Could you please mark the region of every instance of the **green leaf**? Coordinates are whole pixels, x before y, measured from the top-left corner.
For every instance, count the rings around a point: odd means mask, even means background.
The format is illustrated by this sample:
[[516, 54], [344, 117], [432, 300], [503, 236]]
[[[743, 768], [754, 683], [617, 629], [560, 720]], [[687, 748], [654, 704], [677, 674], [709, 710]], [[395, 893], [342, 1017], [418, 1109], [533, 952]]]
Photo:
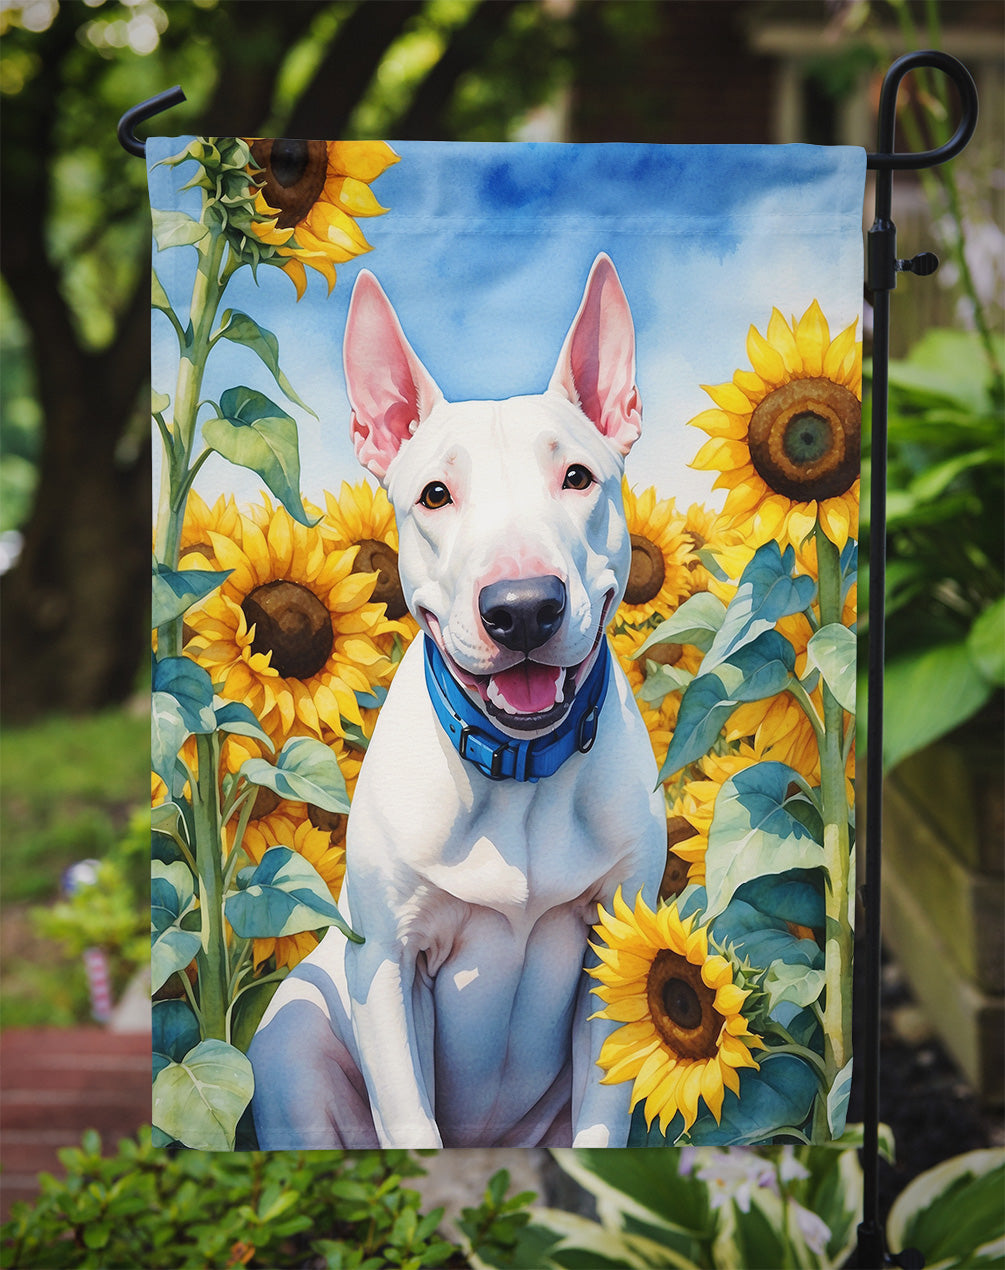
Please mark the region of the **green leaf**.
[[300, 471], [297, 426], [293, 419], [263, 394], [245, 387], [239, 387], [226, 390], [220, 401], [221, 416], [203, 423], [202, 435], [207, 446], [231, 462], [256, 472], [286, 509], [300, 523], [310, 528], [317, 522], [305, 513], [299, 491]]
[[184, 212], [164, 210], [153, 208], [152, 213], [153, 234], [159, 251], [176, 246], [193, 245], [205, 238], [209, 232], [207, 227]]
[[635, 659], [643, 657], [646, 651], [654, 646], [665, 643], [689, 644], [708, 652], [726, 614], [726, 606], [710, 592], [699, 592], [681, 604], [671, 617], [659, 624], [634, 655]]
[[737, 895], [713, 922], [712, 936], [719, 945], [727, 945], [739, 960], [747, 962], [752, 967], [765, 969], [780, 960], [792, 965], [806, 965], [819, 969], [824, 967], [824, 954], [814, 940], [799, 938], [791, 933], [786, 922], [764, 913]]
[[83, 1231], [83, 1241], [86, 1247], [93, 1250], [99, 1250], [107, 1246], [113, 1227], [111, 1221], [92, 1221], [85, 1224]]
[[232, 570], [221, 571], [199, 570], [173, 570], [162, 564], [154, 564], [152, 578], [152, 612], [151, 625], [154, 629], [180, 616], [192, 605], [216, 589], [230, 574]]
[[196, 1150], [233, 1150], [238, 1121], [252, 1098], [254, 1079], [250, 1062], [238, 1049], [218, 1040], [208, 1040], [200, 1043], [179, 1062], [171, 1063], [160, 1072], [153, 1084], [153, 1123], [162, 1132]]
[[226, 310], [222, 316], [223, 328], [220, 332], [220, 337], [249, 348], [258, 356], [269, 369], [285, 396], [317, 419], [317, 416], [295, 392], [279, 366], [279, 346], [277, 337], [270, 331], [262, 327], [248, 315], [234, 310]]
[[283, 798], [310, 803], [330, 812], [345, 813], [349, 812], [349, 800], [344, 779], [333, 751], [322, 742], [311, 738], [293, 738], [284, 745], [274, 766], [263, 759], [247, 759], [240, 769], [240, 774], [251, 783], [268, 788]]
[[773, 627], [780, 618], [801, 612], [809, 606], [816, 592], [816, 581], [805, 575], [793, 575], [795, 560], [794, 549], [788, 545], [783, 555], [777, 541], [770, 541], [758, 549], [741, 576], [736, 592], [727, 609], [723, 621], [699, 670], [701, 674], [707, 673], [722, 662], [732, 659], [736, 651]]
[[184, 862], [176, 861], [168, 865], [154, 859], [151, 864], [151, 990], [156, 992], [173, 974], [187, 967], [202, 946], [199, 932], [184, 930], [181, 924], [182, 918], [197, 907], [191, 871]]
[[173, 312], [173, 307], [164, 287], [155, 271], [153, 271], [151, 285], [151, 305], [153, 309], [165, 312]]
[[949, 486], [965, 472], [972, 468], [992, 464], [999, 460], [999, 456], [990, 447], [981, 447], [963, 454], [956, 455], [928, 467], [911, 482], [910, 493], [916, 503], [933, 502], [945, 496]]
[[218, 696], [213, 699], [217, 729], [220, 731], [252, 737], [265, 745], [270, 752], [274, 752], [274, 745], [271, 739], [261, 726], [257, 718], [248, 706], [241, 703], [227, 700]]
[[658, 1226], [703, 1240], [711, 1236], [713, 1226], [706, 1186], [692, 1175], [680, 1174], [677, 1152], [614, 1151], [600, 1148], [559, 1149], [553, 1150], [553, 1156], [562, 1169], [596, 1198], [600, 1212], [611, 1223], [623, 1217]]
[[990, 379], [987, 359], [979, 339], [974, 333], [942, 329], [931, 329], [913, 346], [907, 359], [890, 361], [889, 382], [891, 387], [903, 392], [909, 400], [928, 397], [954, 404], [961, 404], [974, 413], [985, 412], [992, 408], [988, 390]]
[[843, 1068], [837, 1074], [827, 1096], [826, 1106], [829, 1130], [833, 1138], [837, 1139], [844, 1134], [853, 1072], [853, 1059], [849, 1059]]
[[736, 649], [728, 661], [717, 665], [710, 673], [699, 673], [686, 689], [682, 699], [673, 736], [659, 774], [662, 781], [706, 754], [717, 739], [725, 722], [738, 704], [773, 696], [786, 687], [795, 664], [795, 653], [788, 641], [775, 630], [765, 630], [752, 641]]
[[168, 394], [152, 391], [151, 394], [151, 410], [153, 414], [161, 414], [169, 408], [171, 399]]
[[334, 925], [355, 942], [363, 942], [343, 920], [326, 884], [312, 864], [300, 854], [287, 847], [275, 846], [265, 852], [260, 863], [252, 869], [243, 870], [239, 878], [239, 890], [228, 895], [224, 905], [227, 918], [239, 938], [276, 938]]
[[777, 1005], [784, 1001], [790, 1002], [804, 1008], [817, 1000], [824, 988], [825, 974], [823, 970], [804, 965], [792, 965], [780, 960], [770, 966], [761, 985], [768, 996], [768, 1011], [773, 1011]]
[[156, 806], [151, 809], [151, 832], [159, 834], [173, 839], [184, 835], [184, 824], [181, 809], [177, 804], [171, 801], [167, 801]]
[[719, 1125], [708, 1112], [701, 1113], [690, 1131], [690, 1141], [696, 1145], [725, 1145], [748, 1146], [766, 1142], [787, 1126], [800, 1126], [808, 1116], [819, 1087], [813, 1068], [801, 1058], [788, 1054], [771, 1055], [770, 1050], [754, 1051], [761, 1070], [743, 1069], [739, 1072], [740, 1094], [726, 1092]]
[[198, 1021], [186, 999], [170, 999], [153, 1003], [151, 1016], [152, 1022], [152, 1049], [155, 1069], [154, 1076], [172, 1061], [180, 1061], [200, 1040], [200, 1031]]
[[191, 659], [184, 657], [158, 659], [154, 664], [151, 703], [151, 762], [153, 769], [167, 785], [172, 799], [180, 794], [185, 782], [184, 770], [176, 759], [185, 739], [192, 734], [207, 734], [215, 730], [216, 718], [212, 707], [213, 695], [212, 683], [207, 672]]
[[171, 695], [177, 703], [183, 721], [191, 733], [203, 734], [211, 732], [215, 729], [212, 682], [207, 671], [190, 658], [182, 656], [157, 659], [154, 664], [152, 687], [155, 692]]
[[913, 1180], [894, 1202], [887, 1222], [887, 1234], [891, 1248], [916, 1247], [925, 1256], [925, 1264], [932, 1267], [957, 1267], [967, 1270], [982, 1266], [1000, 1266], [1005, 1248], [1005, 1207], [1001, 1202], [1005, 1189], [1005, 1152], [1000, 1147], [965, 1153], [939, 1164]]
[[647, 676], [642, 686], [636, 694], [639, 699], [649, 704], [659, 705], [669, 693], [685, 689], [694, 679], [694, 673], [676, 667], [657, 665]]
[[978, 712], [990, 698], [994, 689], [975, 664], [966, 639], [897, 655], [887, 662], [885, 679], [884, 765], [888, 770], [907, 756], [954, 729]]
[[796, 772], [779, 762], [761, 762], [741, 771], [723, 783], [716, 797], [705, 859], [707, 898], [706, 920], [723, 912], [740, 885], [766, 875], [783, 873], [793, 869], [810, 869], [824, 865], [824, 849], [787, 805], [790, 801], [789, 787], [799, 779]]
[[1005, 596], [987, 607], [976, 619], [968, 635], [967, 644], [968, 650], [978, 670], [988, 681], [997, 686], [1005, 686]]
[[807, 666], [819, 670], [828, 688], [845, 711], [854, 714], [856, 702], [857, 643], [855, 634], [842, 624], [834, 623], [822, 627], [813, 634], [807, 644]]

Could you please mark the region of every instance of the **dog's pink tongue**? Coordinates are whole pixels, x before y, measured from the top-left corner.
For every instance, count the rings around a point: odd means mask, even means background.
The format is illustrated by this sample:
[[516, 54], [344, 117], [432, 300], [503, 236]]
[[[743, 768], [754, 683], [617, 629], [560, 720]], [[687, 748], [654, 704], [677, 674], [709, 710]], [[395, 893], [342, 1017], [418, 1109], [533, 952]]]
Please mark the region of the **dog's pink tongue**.
[[563, 672], [561, 667], [547, 666], [525, 660], [516, 666], [496, 674], [491, 678], [496, 690], [513, 711], [519, 713], [539, 713], [549, 710], [556, 702], [559, 683]]

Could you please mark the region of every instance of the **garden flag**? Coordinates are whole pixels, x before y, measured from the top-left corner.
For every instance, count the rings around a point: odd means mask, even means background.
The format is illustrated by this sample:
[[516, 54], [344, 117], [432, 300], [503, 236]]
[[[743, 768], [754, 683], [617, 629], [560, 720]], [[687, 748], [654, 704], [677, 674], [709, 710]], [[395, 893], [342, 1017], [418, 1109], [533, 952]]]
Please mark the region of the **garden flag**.
[[864, 152], [848, 148], [448, 143], [161, 137], [147, 143], [154, 239], [152, 367], [155, 468], [153, 554], [153, 1121], [159, 1141], [200, 1149], [735, 1144], [828, 1140], [843, 1132], [851, 1073], [852, 882]]

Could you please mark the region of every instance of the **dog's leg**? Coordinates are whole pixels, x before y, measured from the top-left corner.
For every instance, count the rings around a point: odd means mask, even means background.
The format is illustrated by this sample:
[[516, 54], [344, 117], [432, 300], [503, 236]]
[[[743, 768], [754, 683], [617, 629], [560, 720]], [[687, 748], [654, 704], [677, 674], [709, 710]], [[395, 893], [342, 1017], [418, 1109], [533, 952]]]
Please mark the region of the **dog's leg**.
[[426, 991], [418, 980], [414, 953], [397, 941], [383, 940], [370, 924], [365, 945], [352, 945], [347, 951], [346, 967], [349, 990], [353, 1004], [353, 1020], [363, 1073], [370, 1091], [373, 1119], [381, 1147], [435, 1148], [443, 1145], [435, 1117], [431, 1044], [432, 1018], [424, 1019], [423, 1033], [431, 1040], [424, 1053], [417, 1026], [415, 994]]
[[284, 982], [248, 1050], [256, 1081], [252, 1107], [258, 1141], [262, 1149], [313, 1149], [370, 1148], [378, 1145], [365, 1083], [354, 1053], [351, 1029], [333, 981], [321, 966], [304, 963]]

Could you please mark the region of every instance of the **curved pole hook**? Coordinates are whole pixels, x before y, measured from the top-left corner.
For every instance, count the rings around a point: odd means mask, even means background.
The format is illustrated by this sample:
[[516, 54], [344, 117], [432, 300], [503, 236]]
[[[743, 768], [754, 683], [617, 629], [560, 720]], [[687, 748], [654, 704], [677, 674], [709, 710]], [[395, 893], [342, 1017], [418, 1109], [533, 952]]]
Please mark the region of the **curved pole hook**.
[[[881, 148], [877, 153], [868, 153], [867, 168], [879, 170], [914, 170], [938, 165], [951, 159], [963, 150], [973, 135], [978, 119], [978, 99], [976, 85], [968, 69], [952, 55], [936, 50], [923, 50], [905, 54], [893, 62], [887, 71], [882, 86], [879, 110], [878, 142]], [[927, 67], [941, 71], [953, 80], [959, 93], [962, 113], [959, 125], [951, 139], [935, 149], [917, 153], [895, 152], [896, 100], [901, 82], [907, 73], [919, 67]]]
[[145, 143], [135, 136], [135, 127], [140, 123], [186, 100], [185, 94], [181, 87], [176, 85], [136, 105], [122, 115], [117, 127], [117, 137], [128, 153], [145, 159], [146, 151]]

